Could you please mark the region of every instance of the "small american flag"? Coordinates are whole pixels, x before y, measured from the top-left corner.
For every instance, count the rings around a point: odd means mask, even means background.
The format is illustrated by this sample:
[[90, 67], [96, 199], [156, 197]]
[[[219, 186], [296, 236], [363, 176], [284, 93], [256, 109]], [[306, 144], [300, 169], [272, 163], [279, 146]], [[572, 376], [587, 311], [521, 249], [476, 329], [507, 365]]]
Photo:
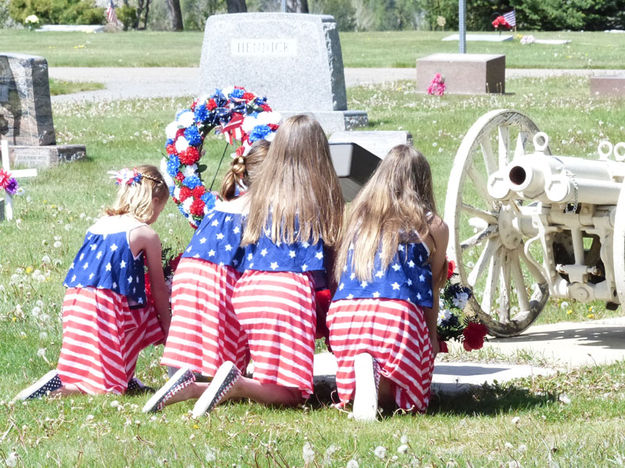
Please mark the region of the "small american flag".
[[111, 24], [116, 24], [118, 23], [118, 19], [115, 10], [115, 6], [113, 2], [113, 0], [110, 0], [108, 8], [106, 10], [106, 14], [107, 22]]
[[510, 10], [512, 11], [503, 14], [503, 16], [510, 26], [510, 27], [515, 28], [516, 26], [516, 21], [515, 10]]

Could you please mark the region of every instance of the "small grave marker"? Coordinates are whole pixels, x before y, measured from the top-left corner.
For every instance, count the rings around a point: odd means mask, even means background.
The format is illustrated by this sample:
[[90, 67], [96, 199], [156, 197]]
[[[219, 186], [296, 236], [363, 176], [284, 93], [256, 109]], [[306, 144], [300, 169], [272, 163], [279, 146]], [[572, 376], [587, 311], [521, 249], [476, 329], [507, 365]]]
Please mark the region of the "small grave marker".
[[[11, 170], [10, 165], [8, 142], [4, 139], [0, 141], [0, 149], [2, 164], [2, 169], [11, 174], [11, 176], [17, 179], [37, 176], [37, 169]], [[12, 197], [8, 192], [4, 192], [5, 200], [0, 200], [0, 202], [3, 202], [0, 211], [0, 222], [4, 219], [9, 220], [13, 219]]]

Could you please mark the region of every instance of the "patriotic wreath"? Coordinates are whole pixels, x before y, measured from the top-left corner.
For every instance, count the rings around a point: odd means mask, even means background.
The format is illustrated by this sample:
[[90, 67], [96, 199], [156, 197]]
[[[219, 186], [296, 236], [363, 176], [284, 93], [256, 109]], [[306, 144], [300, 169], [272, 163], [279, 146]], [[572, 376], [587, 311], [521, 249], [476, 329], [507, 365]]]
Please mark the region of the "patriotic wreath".
[[179, 111], [175, 120], [166, 127], [166, 156], [162, 163], [162, 169], [172, 197], [181, 212], [187, 219], [193, 228], [197, 228], [203, 217], [215, 204], [216, 197], [203, 183], [201, 173], [207, 168], [199, 162], [204, 153], [202, 149], [205, 137], [214, 129], [216, 135], [223, 135], [229, 145], [239, 145], [231, 157], [244, 157], [249, 151], [254, 142], [263, 139], [271, 142], [279, 125], [280, 115], [272, 110], [266, 102], [266, 98], [257, 96], [241, 87], [235, 86], [221, 90], [217, 88], [214, 93], [207, 97], [194, 100], [190, 108]]

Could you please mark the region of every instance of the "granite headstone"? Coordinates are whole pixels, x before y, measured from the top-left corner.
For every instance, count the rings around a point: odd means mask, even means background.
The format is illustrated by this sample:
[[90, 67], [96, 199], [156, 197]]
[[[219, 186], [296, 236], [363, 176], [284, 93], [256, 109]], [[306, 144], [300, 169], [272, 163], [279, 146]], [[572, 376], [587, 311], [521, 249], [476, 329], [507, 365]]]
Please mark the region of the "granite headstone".
[[53, 122], [50, 94], [47, 61], [43, 57], [0, 52], [0, 138], [9, 141], [9, 155], [13, 165], [32, 167], [46, 167], [62, 162], [85, 158], [86, 153], [85, 145], [56, 145], [55, 132]]
[[367, 124], [367, 112], [347, 110], [347, 104], [342, 56], [337, 26], [333, 16], [323, 15], [280, 13], [239, 13], [209, 16], [206, 25], [200, 67], [200, 93], [208, 94], [219, 88], [237, 85], [257, 94], [266, 96], [271, 107], [285, 116], [301, 113], [312, 113], [328, 133], [344, 130]]

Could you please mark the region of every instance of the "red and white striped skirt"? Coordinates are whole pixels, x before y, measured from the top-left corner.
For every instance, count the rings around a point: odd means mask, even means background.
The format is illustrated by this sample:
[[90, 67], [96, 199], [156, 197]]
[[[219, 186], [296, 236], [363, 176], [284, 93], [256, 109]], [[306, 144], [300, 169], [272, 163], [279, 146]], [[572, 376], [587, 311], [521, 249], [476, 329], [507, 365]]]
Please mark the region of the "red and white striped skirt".
[[336, 378], [339, 397], [343, 405], [353, 399], [355, 388], [354, 359], [356, 355], [366, 352], [372, 355], [380, 366], [380, 375], [391, 381], [397, 407], [410, 411], [424, 412], [429, 404], [430, 388], [434, 364], [428, 330], [422, 309], [406, 301], [383, 299], [353, 299], [333, 302], [328, 313], [328, 325], [332, 350], [337, 359], [338, 369]]
[[212, 378], [221, 364], [226, 361], [233, 361], [243, 373], [249, 362], [249, 351], [247, 345], [247, 338], [242, 331], [233, 309], [231, 300], [234, 286], [241, 274], [229, 266], [220, 266], [201, 259], [182, 258], [174, 275], [172, 289], [172, 320], [161, 364], [176, 367], [187, 367]]
[[254, 366], [254, 380], [299, 389], [304, 399], [313, 393], [313, 367], [316, 319], [315, 308], [314, 282], [309, 274], [285, 272], [246, 271], [238, 281], [234, 291], [233, 302], [236, 314], [243, 329], [246, 333]]
[[122, 394], [126, 391], [129, 380], [133, 377], [138, 356], [141, 350], [150, 345], [163, 344], [165, 337], [159, 322], [156, 310], [152, 305], [141, 308], [130, 309], [126, 297], [107, 289], [85, 288], [68, 288], [65, 294], [63, 305], [63, 341], [57, 368], [62, 384], [74, 384], [82, 391], [89, 394], [98, 394], [107, 393]]

